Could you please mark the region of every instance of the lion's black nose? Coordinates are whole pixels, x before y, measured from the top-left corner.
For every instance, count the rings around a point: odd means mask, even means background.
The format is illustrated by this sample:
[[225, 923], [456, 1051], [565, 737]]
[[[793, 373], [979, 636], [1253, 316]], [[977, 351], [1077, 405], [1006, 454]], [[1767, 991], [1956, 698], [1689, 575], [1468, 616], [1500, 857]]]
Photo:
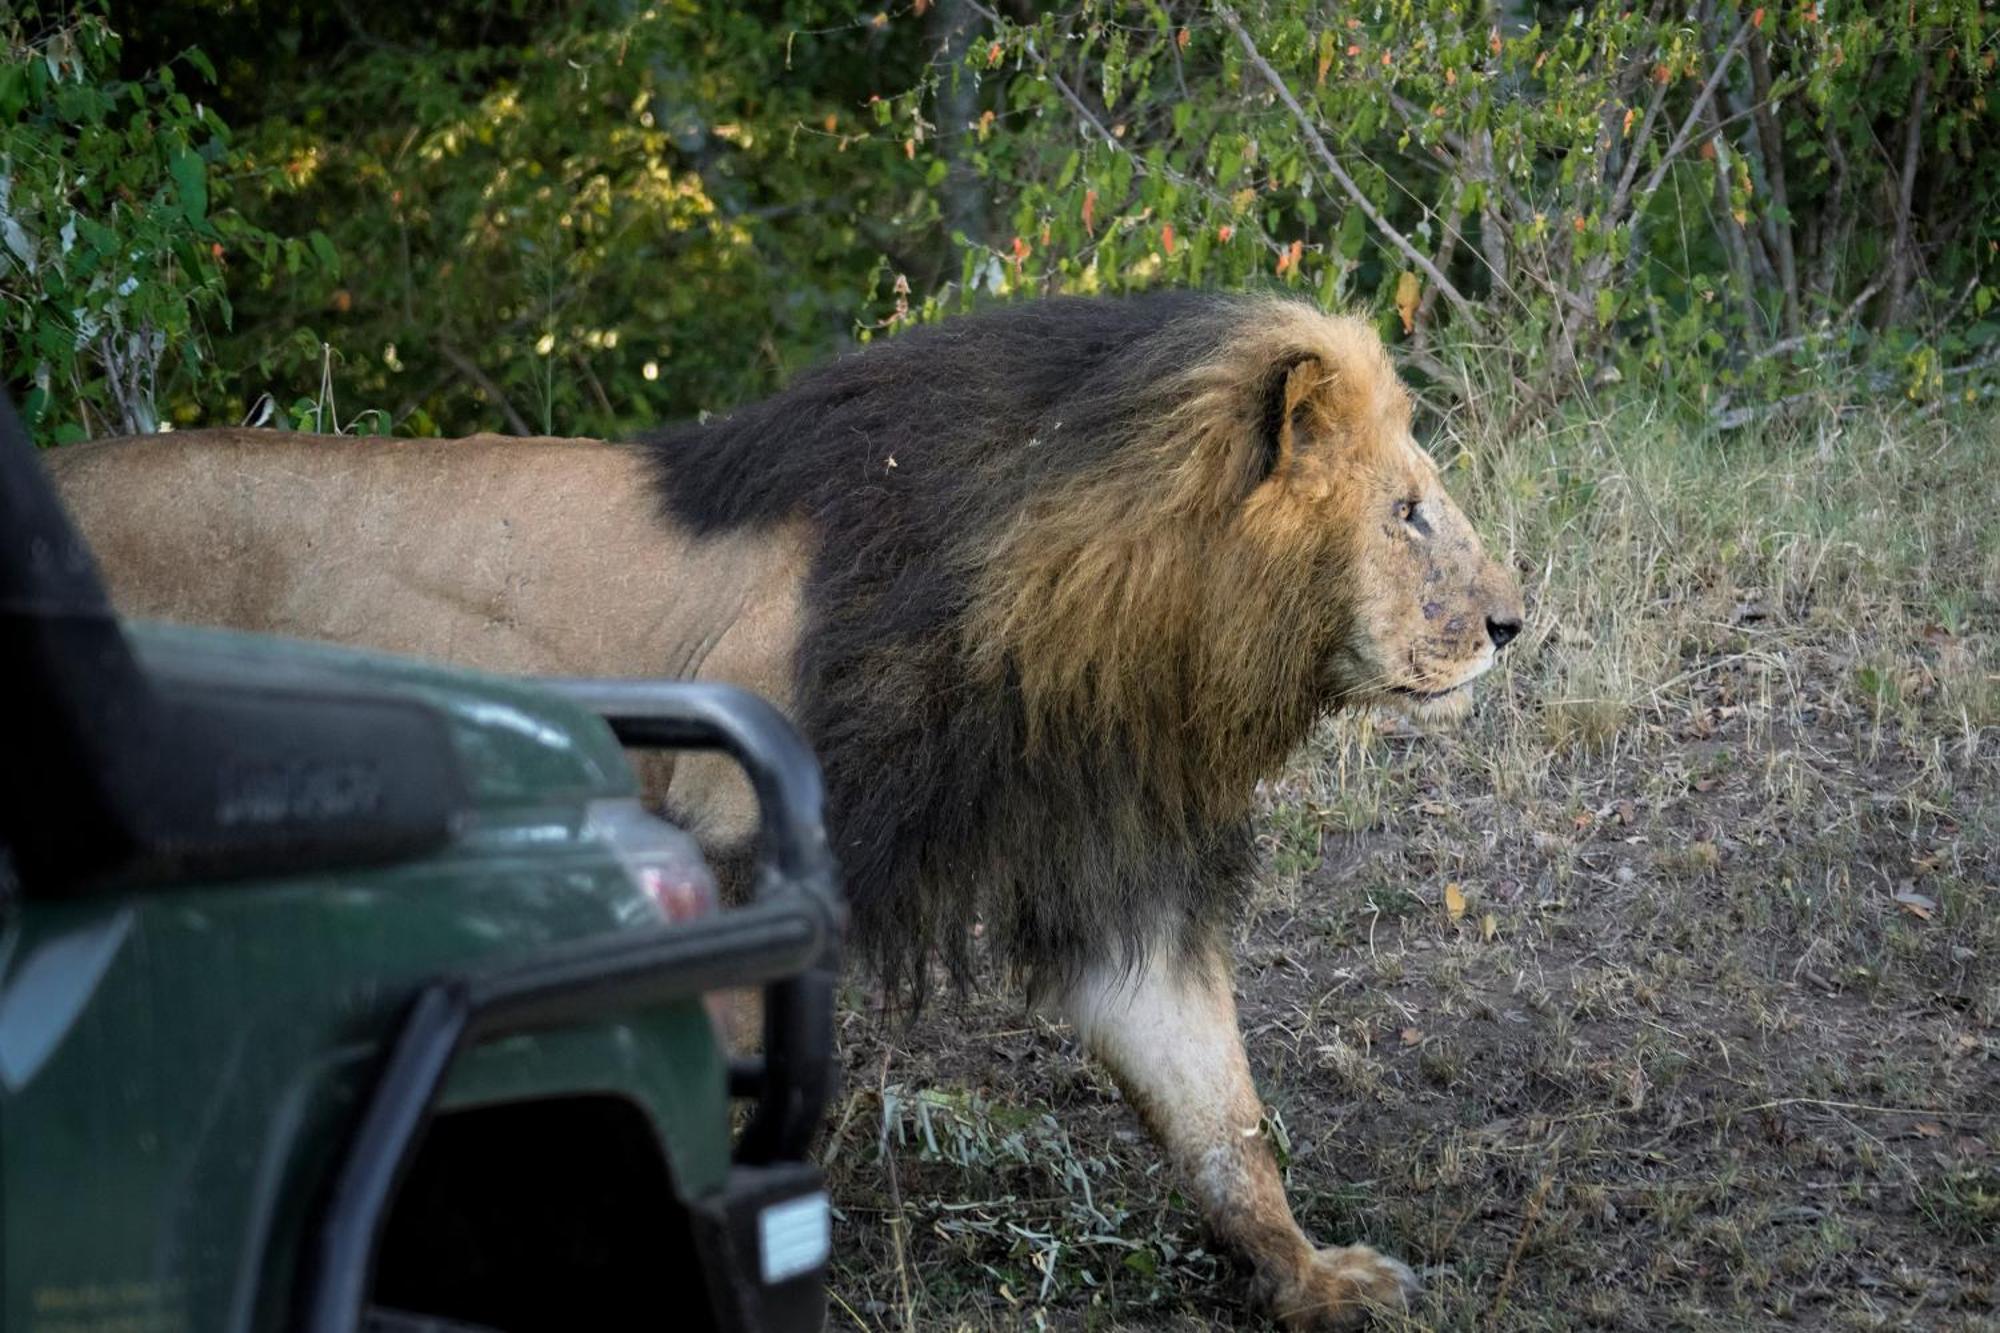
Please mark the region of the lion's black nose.
[[1522, 628], [1522, 622], [1517, 619], [1502, 619], [1489, 616], [1486, 621], [1487, 631], [1496, 651], [1503, 649], [1518, 636]]

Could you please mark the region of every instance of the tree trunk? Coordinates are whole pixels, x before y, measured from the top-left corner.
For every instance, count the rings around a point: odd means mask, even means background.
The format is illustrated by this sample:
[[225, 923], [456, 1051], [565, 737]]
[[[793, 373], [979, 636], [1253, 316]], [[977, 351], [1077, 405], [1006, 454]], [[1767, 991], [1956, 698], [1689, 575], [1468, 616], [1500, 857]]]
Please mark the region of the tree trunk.
[[966, 0], [937, 0], [930, 12], [926, 34], [940, 78], [937, 107], [942, 149], [948, 167], [943, 190], [943, 212], [947, 233], [961, 234], [975, 246], [985, 239], [987, 202], [983, 184], [970, 162], [969, 140], [978, 108], [978, 90], [973, 73], [966, 67], [965, 58], [982, 23], [981, 17]]
[[1904, 129], [1904, 141], [1899, 184], [1895, 200], [1895, 226], [1888, 294], [1883, 306], [1880, 328], [1892, 327], [1901, 320], [1914, 270], [1914, 247], [1911, 234], [1913, 193], [1921, 152], [1921, 133], [1930, 77], [1930, 61], [1925, 57], [1921, 62]]
[[1735, 216], [1731, 196], [1731, 150], [1723, 133], [1719, 111], [1712, 102], [1707, 117], [1707, 128], [1715, 151], [1714, 172], [1717, 216], [1715, 225], [1723, 242], [1731, 272], [1731, 284], [1736, 290], [1744, 321], [1746, 342], [1754, 350], [1764, 342], [1764, 320], [1755, 298], [1755, 277], [1745, 229]]
[[1760, 31], [1752, 34], [1748, 47], [1757, 142], [1770, 203], [1764, 219], [1775, 243], [1777, 265], [1783, 296], [1784, 333], [1790, 337], [1801, 331], [1801, 313], [1793, 222], [1790, 213], [1786, 176], [1784, 142], [1771, 101], [1772, 80], [1766, 43]]

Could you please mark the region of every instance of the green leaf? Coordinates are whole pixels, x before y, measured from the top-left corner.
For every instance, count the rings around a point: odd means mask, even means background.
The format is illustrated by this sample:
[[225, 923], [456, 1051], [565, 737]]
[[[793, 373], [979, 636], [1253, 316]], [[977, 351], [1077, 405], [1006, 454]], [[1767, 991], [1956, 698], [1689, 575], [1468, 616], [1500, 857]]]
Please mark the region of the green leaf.
[[1358, 259], [1362, 253], [1366, 237], [1366, 219], [1358, 207], [1351, 207], [1346, 210], [1341, 224], [1338, 243], [1339, 252], [1349, 260]]
[[0, 64], [0, 122], [12, 122], [26, 108], [28, 101], [27, 79], [24, 67], [17, 64]]
[[185, 148], [177, 148], [169, 158], [169, 171], [175, 187], [176, 197], [182, 214], [189, 222], [199, 224], [205, 220], [208, 204], [206, 176], [207, 167], [199, 155]]

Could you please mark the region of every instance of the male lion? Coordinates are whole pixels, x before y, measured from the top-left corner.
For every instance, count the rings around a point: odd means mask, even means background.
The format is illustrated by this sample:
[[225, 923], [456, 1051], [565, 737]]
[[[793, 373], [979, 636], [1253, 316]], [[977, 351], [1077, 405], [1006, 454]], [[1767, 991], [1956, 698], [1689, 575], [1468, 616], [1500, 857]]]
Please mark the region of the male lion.
[[[1318, 1250], [1294, 1222], [1268, 1145], [1235, 1017], [1226, 945], [1252, 871], [1251, 793], [1329, 708], [1399, 700], [1452, 708], [1520, 629], [1522, 602], [1511, 575], [1488, 558], [1409, 431], [1409, 400], [1366, 324], [1279, 299], [1172, 294], [1117, 301], [1060, 300], [1018, 305], [887, 340], [805, 375], [778, 397], [632, 445], [557, 440], [371, 441], [224, 430], [62, 449], [50, 460], [124, 611], [341, 640], [504, 671], [698, 677], [740, 683], [773, 697], [802, 724], [826, 766], [832, 836], [846, 873], [857, 946], [893, 981], [921, 983], [933, 958], [964, 976], [976, 920], [1039, 1003], [1070, 1019], [1176, 1162], [1216, 1232], [1254, 1265], [1257, 1295], [1287, 1328], [1344, 1326], [1373, 1303], [1400, 1304], [1413, 1280], [1407, 1267], [1364, 1246]], [[713, 764], [682, 762], [664, 796], [713, 849], [728, 850], [750, 828], [748, 797]]]

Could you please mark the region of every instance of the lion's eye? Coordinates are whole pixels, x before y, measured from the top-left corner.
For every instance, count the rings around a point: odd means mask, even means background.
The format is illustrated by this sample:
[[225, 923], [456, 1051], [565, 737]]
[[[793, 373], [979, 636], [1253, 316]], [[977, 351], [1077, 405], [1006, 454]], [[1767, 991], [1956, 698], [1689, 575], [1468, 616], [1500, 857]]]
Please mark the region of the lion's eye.
[[1398, 502], [1395, 508], [1398, 520], [1405, 523], [1412, 523], [1416, 520], [1418, 506], [1416, 501], [1408, 500], [1403, 500]]

